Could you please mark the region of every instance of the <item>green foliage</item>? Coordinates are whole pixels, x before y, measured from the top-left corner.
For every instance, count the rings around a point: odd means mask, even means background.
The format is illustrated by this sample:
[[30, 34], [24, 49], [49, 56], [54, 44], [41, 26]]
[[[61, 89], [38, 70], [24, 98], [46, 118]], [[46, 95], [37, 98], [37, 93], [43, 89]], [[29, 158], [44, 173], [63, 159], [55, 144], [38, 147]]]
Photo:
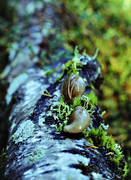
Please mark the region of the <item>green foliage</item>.
[[65, 64], [62, 66], [63, 72], [63, 73], [67, 72], [67, 74], [70, 74], [68, 75], [73, 74], [79, 74], [80, 67], [82, 64], [80, 61], [80, 55], [78, 50], [76, 46], [74, 53], [74, 56], [72, 60], [70, 60]]
[[90, 100], [93, 105], [97, 104], [98, 102], [97, 96], [95, 95], [94, 91], [91, 91], [90, 93], [86, 95]]
[[78, 106], [81, 106], [81, 97], [76, 97], [72, 99], [74, 100], [73, 101], [71, 106], [73, 109]]
[[63, 95], [60, 100], [58, 102], [54, 102], [51, 108], [51, 110], [53, 114], [54, 119], [57, 120], [56, 123], [56, 127], [57, 131], [62, 131], [64, 126], [66, 125], [69, 119], [69, 117], [72, 111], [73, 111], [72, 107], [71, 107], [67, 104], [65, 103]]

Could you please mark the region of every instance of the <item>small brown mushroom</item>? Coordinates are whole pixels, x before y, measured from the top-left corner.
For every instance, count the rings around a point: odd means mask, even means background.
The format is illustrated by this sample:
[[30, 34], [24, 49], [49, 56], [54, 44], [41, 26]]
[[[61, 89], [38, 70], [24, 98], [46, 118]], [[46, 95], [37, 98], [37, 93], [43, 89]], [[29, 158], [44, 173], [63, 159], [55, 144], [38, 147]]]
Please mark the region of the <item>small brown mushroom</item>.
[[64, 132], [73, 133], [79, 133], [81, 132], [89, 126], [90, 122], [90, 116], [86, 109], [85, 108], [81, 106], [77, 106], [77, 108], [76, 106], [73, 112], [70, 116], [69, 121], [70, 124], [69, 124], [65, 126], [64, 127]]
[[62, 85], [61, 92], [65, 97], [65, 99], [69, 101], [70, 100], [74, 98], [75, 97], [82, 96], [83, 92], [84, 93], [86, 85], [84, 80], [83, 79], [83, 78], [78, 75], [71, 75], [67, 77]]

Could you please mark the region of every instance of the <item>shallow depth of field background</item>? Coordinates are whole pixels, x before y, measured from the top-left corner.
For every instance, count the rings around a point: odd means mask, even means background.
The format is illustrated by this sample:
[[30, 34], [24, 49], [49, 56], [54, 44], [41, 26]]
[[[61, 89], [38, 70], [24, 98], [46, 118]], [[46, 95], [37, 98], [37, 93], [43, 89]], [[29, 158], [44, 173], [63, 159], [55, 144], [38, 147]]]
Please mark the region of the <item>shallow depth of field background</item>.
[[116, 0], [118, 1], [110, 0], [82, 0], [84, 1], [78, 0], [73, 1], [67, 0], [63, 0], [63, 7], [60, 13], [62, 14], [63, 8], [66, 12], [66, 17], [63, 17], [63, 21], [65, 21], [66, 30], [63, 34], [68, 42], [68, 47], [69, 49], [73, 47], [77, 44], [81, 51], [85, 49], [89, 55], [93, 55], [98, 47], [99, 51], [98, 59], [102, 67], [104, 78], [104, 82], [100, 89], [99, 96], [99, 105], [102, 110], [106, 110], [106, 114], [104, 116], [105, 122], [110, 125], [108, 132], [112, 135], [117, 142], [123, 146], [124, 152], [127, 156], [126, 158], [128, 159], [130, 171], [131, 171], [131, 160], [130, 156], [131, 148], [131, 89], [131, 0]]
[[[114, 137], [115, 141], [119, 143], [122, 147], [125, 155], [128, 162], [129, 171], [127, 179], [131, 176], [131, 133], [131, 89], [131, 0], [74, 0], [62, 0], [56, 2], [59, 3], [59, 8], [57, 9], [57, 13], [61, 18], [65, 28], [62, 31], [62, 38], [65, 39], [64, 47], [69, 51], [73, 51], [77, 44], [78, 45], [80, 52], [86, 51], [89, 55], [93, 55], [97, 49], [99, 49], [98, 60], [102, 67], [104, 79], [104, 82], [100, 89], [98, 96], [99, 101], [99, 105], [101, 109], [106, 111], [105, 116], [104, 114], [105, 123], [110, 125], [108, 132], [110, 134]], [[0, 26], [3, 30], [2, 35], [0, 39], [0, 47], [3, 48], [1, 52], [0, 57], [6, 56], [4, 54], [6, 54], [6, 50], [5, 46], [8, 41], [9, 33], [7, 22], [0, 17]], [[3, 15], [7, 16], [7, 20], [11, 21], [10, 17], [10, 12], [13, 13], [15, 12], [7, 9], [9, 8], [3, 9]], [[15, 41], [17, 41], [17, 32], [10, 34], [11, 38], [16, 38]], [[14, 28], [13, 32], [17, 30]], [[3, 68], [1, 65], [0, 70]], [[6, 0], [2, 2], [8, 2]], [[2, 61], [1, 57], [0, 64]]]

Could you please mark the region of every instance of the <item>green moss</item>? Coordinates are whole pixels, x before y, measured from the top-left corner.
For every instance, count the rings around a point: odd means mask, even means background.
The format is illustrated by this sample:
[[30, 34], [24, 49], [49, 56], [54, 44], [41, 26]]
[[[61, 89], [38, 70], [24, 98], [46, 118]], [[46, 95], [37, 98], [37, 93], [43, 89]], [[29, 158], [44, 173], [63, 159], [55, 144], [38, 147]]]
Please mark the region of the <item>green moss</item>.
[[59, 78], [57, 78], [57, 81], [61, 80], [64, 74], [69, 74], [67, 75], [74, 74], [79, 74], [80, 67], [82, 67], [82, 62], [80, 62], [80, 56], [82, 55], [79, 54], [78, 47], [76, 47], [74, 53], [74, 57], [66, 63], [64, 65], [63, 63], [62, 69], [62, 73], [61, 73]]
[[81, 106], [81, 97], [76, 97], [74, 98], [73, 99], [71, 107], [73, 108], [73, 109], [78, 106]]
[[[94, 145], [100, 147], [100, 148], [102, 147], [106, 147], [106, 148], [108, 152], [112, 152], [112, 155], [110, 156], [107, 155], [109, 161], [111, 165], [112, 166], [116, 168], [117, 170], [118, 166], [120, 168], [123, 163], [123, 159], [122, 159], [124, 155], [123, 155], [121, 151], [120, 146], [117, 145], [112, 137], [113, 136], [108, 136], [106, 130], [105, 132], [101, 126], [99, 126], [99, 128], [95, 130], [95, 128], [92, 128], [90, 131], [84, 130], [83, 133], [86, 139]], [[124, 171], [123, 176], [127, 171], [127, 166], [125, 162], [124, 170], [121, 169], [121, 171]]]
[[106, 146], [107, 149], [111, 151], [113, 151], [111, 150], [115, 151], [114, 147], [115, 143], [113, 138], [111, 136], [107, 136], [107, 132], [103, 130], [103, 129], [100, 125], [99, 128], [95, 130], [94, 126], [90, 131], [86, 131], [88, 130], [83, 131], [83, 133], [85, 137], [85, 138], [89, 139], [88, 138], [92, 139], [94, 145], [101, 147]]
[[124, 172], [123, 176], [126, 177], [129, 171], [128, 165], [126, 161], [125, 164], [123, 171], [124, 171]]
[[56, 127], [57, 131], [62, 131], [64, 126], [67, 124], [68, 120], [70, 115], [73, 110], [71, 106], [70, 106], [64, 102], [64, 96], [62, 96], [60, 100], [58, 102], [54, 102], [52, 105], [51, 109], [54, 119], [57, 120], [56, 123]]
[[88, 94], [83, 95], [80, 97], [75, 97], [72, 101], [71, 107], [74, 109], [75, 107], [79, 106], [83, 106], [89, 113], [93, 113], [93, 109], [94, 107], [97, 103], [97, 98], [93, 91], [92, 91]]
[[47, 70], [46, 72], [46, 76], [51, 76], [53, 72], [52, 70]]
[[67, 72], [67, 74], [70, 74], [68, 75], [73, 74], [78, 74], [80, 69], [80, 67], [82, 64], [80, 61], [80, 56], [82, 55], [80, 55], [77, 47], [76, 47], [74, 52], [74, 56], [72, 60], [70, 60], [62, 66], [62, 68], [63, 72]]
[[95, 91], [91, 91], [90, 93], [86, 95], [90, 100], [92, 105], [93, 104], [94, 105], [98, 103], [98, 101], [97, 97], [94, 92]]

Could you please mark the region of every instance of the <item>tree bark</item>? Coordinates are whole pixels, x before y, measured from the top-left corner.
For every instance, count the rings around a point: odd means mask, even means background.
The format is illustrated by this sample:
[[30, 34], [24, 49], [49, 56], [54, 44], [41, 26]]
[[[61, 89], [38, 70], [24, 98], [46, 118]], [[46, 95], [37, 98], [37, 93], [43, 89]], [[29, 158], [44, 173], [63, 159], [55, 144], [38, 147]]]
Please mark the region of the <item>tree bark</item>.
[[[60, 91], [62, 81], [58, 82], [56, 81], [57, 77], [61, 71], [62, 64], [69, 59], [69, 56], [65, 49], [62, 48], [62, 43], [58, 42], [56, 47], [50, 50], [51, 54], [49, 60], [54, 54], [58, 57], [59, 52], [64, 52], [63, 56], [59, 58], [56, 62], [49, 66], [51, 70], [55, 67], [60, 67], [57, 73], [53, 72], [51, 76], [45, 75], [43, 70], [38, 67], [39, 60], [42, 50], [46, 51], [50, 48], [51, 44], [54, 40], [58, 41], [55, 33], [52, 29], [57, 27], [58, 35], [63, 27], [62, 23], [55, 13], [55, 4], [38, 1], [35, 2], [31, 1], [20, 0], [18, 6], [18, 22], [16, 26], [19, 32], [19, 37], [18, 41], [12, 44], [10, 51], [10, 64], [8, 65], [3, 73], [3, 77], [6, 78], [9, 83], [9, 87], [7, 91], [6, 100], [7, 104], [11, 104], [12, 98], [16, 100], [12, 108], [9, 119], [10, 126], [9, 131], [9, 136], [7, 148], [8, 156], [6, 164], [5, 175], [6, 178], [12, 180], [32, 180], [36, 179], [53, 180], [60, 180], [75, 179], [79, 180], [98, 179], [116, 179], [117, 175], [110, 167], [106, 158], [99, 149], [88, 149], [87, 146], [91, 144], [84, 138], [82, 134], [76, 135], [69, 135], [56, 131], [55, 125], [56, 123], [52, 115], [48, 115], [53, 102], [59, 100], [60, 96], [61, 96]], [[98, 62], [94, 59], [91, 63], [86, 59], [86, 64], [82, 70], [83, 75], [87, 78], [88, 83], [93, 82], [96, 87], [99, 83], [100, 75], [97, 70], [100, 69]], [[101, 117], [100, 118], [99, 108], [96, 107], [92, 124], [96, 129], [103, 121]], [[42, 95], [42, 93], [47, 89], [50, 94], [51, 94], [52, 98]], [[88, 65], [87, 75], [84, 74], [86, 65]], [[88, 166], [90, 169], [86, 170]]]

